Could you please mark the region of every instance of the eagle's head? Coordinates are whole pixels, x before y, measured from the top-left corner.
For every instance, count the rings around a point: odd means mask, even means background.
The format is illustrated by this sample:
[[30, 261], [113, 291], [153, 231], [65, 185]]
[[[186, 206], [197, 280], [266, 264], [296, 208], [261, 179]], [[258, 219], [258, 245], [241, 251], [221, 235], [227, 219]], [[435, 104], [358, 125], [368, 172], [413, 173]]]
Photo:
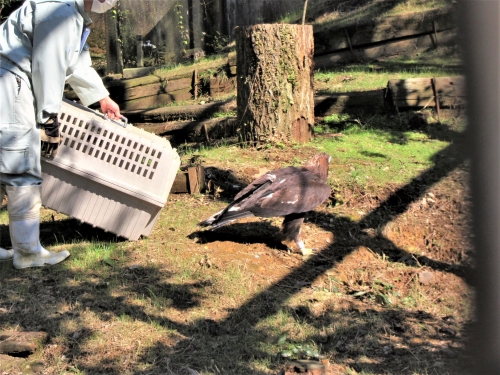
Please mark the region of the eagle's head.
[[318, 153], [308, 160], [304, 166], [307, 169], [316, 174], [320, 176], [322, 182], [326, 183], [327, 179], [329, 162], [331, 161], [331, 156], [325, 153]]

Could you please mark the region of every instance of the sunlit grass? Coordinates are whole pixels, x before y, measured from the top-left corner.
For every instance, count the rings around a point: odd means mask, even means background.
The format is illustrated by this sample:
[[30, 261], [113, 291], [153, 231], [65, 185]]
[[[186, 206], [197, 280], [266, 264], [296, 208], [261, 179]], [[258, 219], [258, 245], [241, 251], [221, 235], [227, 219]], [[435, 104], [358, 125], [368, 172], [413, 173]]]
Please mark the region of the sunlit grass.
[[382, 89], [386, 87], [389, 80], [395, 79], [428, 78], [455, 75], [459, 75], [456, 68], [443, 66], [432, 66], [418, 65], [415, 60], [408, 60], [396, 66], [396, 63], [390, 65], [378, 64], [350, 65], [339, 68], [317, 70], [314, 74], [315, 88], [317, 92], [324, 93], [359, 92]]
[[160, 76], [163, 78], [191, 73], [192, 73], [193, 69], [197, 69], [199, 71], [203, 71], [208, 69], [212, 69], [216, 68], [225, 64], [227, 60], [226, 56], [220, 55], [209, 55], [211, 56], [204, 57], [194, 62], [188, 62], [180, 64], [175, 64], [159, 68], [153, 73]]
[[388, 16], [401, 15], [407, 13], [412, 13], [422, 11], [427, 11], [429, 10], [443, 8], [454, 4], [453, 0], [407, 0], [397, 4], [389, 11], [384, 14]]
[[211, 117], [214, 118], [218, 118], [233, 117], [237, 116], [237, 112], [235, 111], [220, 111], [222, 112], [217, 112], [212, 115]]
[[[351, 7], [348, 1], [342, 2], [332, 3], [327, 0], [320, 0], [309, 7], [308, 13], [315, 15], [315, 21], [312, 21], [316, 31], [326, 27], [331, 28], [339, 28], [354, 24], [362, 24], [368, 22], [373, 22], [374, 19], [383, 17], [403, 15], [409, 13], [427, 11], [438, 9], [453, 5], [453, 0], [412, 0], [398, 1], [376, 0], [368, 2], [362, 6], [355, 4]], [[324, 11], [328, 8], [328, 12]]]
[[349, 181], [362, 186], [370, 185], [374, 187], [381, 187], [390, 183], [397, 184], [406, 183], [421, 172], [433, 165], [432, 157], [438, 152], [447, 146], [447, 142], [431, 139], [423, 133], [413, 132], [394, 132], [370, 129], [362, 129], [354, 127], [342, 133], [344, 135], [328, 140], [322, 140], [317, 143], [323, 150], [332, 156], [330, 179], [334, 185], [344, 184]]
[[[452, 361], [430, 342], [438, 336], [441, 346], [453, 342], [437, 331], [447, 322], [441, 317], [450, 316], [460, 319], [468, 315], [467, 286], [447, 296], [448, 287], [458, 281], [450, 277], [444, 282], [424, 287], [418, 280], [420, 269], [365, 249], [370, 256], [358, 256], [356, 264], [340, 269], [349, 257], [340, 255], [310, 286], [278, 285], [272, 266], [264, 273], [255, 271], [246, 257], [251, 257], [251, 246], [230, 239], [213, 242], [199, 242], [191, 235], [199, 230], [197, 223], [227, 205], [227, 198], [208, 194], [179, 197], [171, 194], [155, 225], [151, 236], [137, 241], [108, 241], [90, 240], [79, 234], [68, 241], [57, 231], [49, 234], [71, 252], [71, 257], [61, 265], [17, 272], [5, 261], [0, 270], [5, 287], [0, 294], [1, 313], [10, 320], [0, 328], [45, 330], [51, 334], [51, 342], [44, 350], [44, 359], [55, 373], [87, 374], [92, 372], [181, 374], [191, 371], [204, 375], [226, 374], [245, 375], [279, 373], [288, 359], [280, 354], [290, 350], [295, 358], [310, 358], [300, 348], [309, 347], [334, 364], [343, 364], [338, 373], [357, 374], [398, 373], [390, 363], [396, 356], [381, 354], [385, 348], [399, 343], [415, 351], [410, 354], [399, 351], [397, 357], [406, 362], [402, 367], [409, 373], [423, 375], [438, 371], [426, 350], [430, 347], [444, 367]], [[268, 143], [256, 149], [224, 139], [211, 146], [186, 144], [177, 148], [185, 165], [192, 160], [241, 176], [290, 165], [302, 166], [307, 153], [323, 151], [332, 155], [328, 182], [335, 192], [341, 189], [374, 193], [370, 197], [383, 196], [384, 190], [413, 181], [424, 171], [436, 165], [437, 155], [453, 142], [465, 125], [442, 121], [452, 137], [434, 136], [432, 123], [428, 128], [410, 129], [404, 115], [357, 117], [351, 114], [334, 114], [316, 125], [317, 138], [306, 144]], [[366, 91], [385, 88], [389, 79], [441, 76], [458, 73], [447, 56], [423, 54], [386, 63], [356, 64], [315, 73], [316, 89], [325, 92]], [[352, 220], [350, 210], [361, 216], [373, 208], [359, 204], [351, 208], [341, 204], [324, 208], [333, 223]], [[408, 0], [395, 5], [389, 14], [449, 4], [448, 0]], [[62, 215], [43, 208], [42, 225], [70, 226], [75, 222]], [[195, 66], [191, 63], [166, 67], [158, 72], [165, 78], [192, 72]], [[223, 57], [209, 57], [196, 62], [215, 71], [226, 62]], [[265, 248], [274, 255], [269, 262], [279, 267], [287, 255], [279, 249]], [[434, 257], [416, 246], [402, 246], [412, 254]], [[197, 101], [176, 102], [171, 105], [202, 104], [210, 98], [199, 96]], [[8, 211], [0, 210], [0, 225], [8, 225]], [[345, 234], [332, 224], [331, 229], [337, 242]], [[436, 318], [433, 322], [420, 321], [422, 311]], [[409, 235], [396, 225], [390, 229], [401, 237]], [[362, 241], [363, 233], [349, 232], [355, 242]], [[409, 345], [410, 338], [425, 342], [427, 346]], [[235, 116], [234, 111], [216, 113], [213, 117]], [[301, 17], [301, 12], [295, 12], [281, 22]], [[366, 8], [353, 16], [369, 16]], [[421, 226], [422, 234], [435, 230]], [[39, 303], [45, 311], [35, 311]], [[275, 292], [286, 296], [280, 301]], [[236, 243], [238, 253], [230, 249]]]
[[[400, 184], [408, 182], [424, 170], [432, 166], [435, 161], [433, 157], [450, 144], [446, 141], [436, 139], [421, 131], [398, 130], [396, 126], [387, 129], [379, 128], [377, 123], [386, 121], [384, 116], [371, 120], [372, 125], [355, 123], [357, 119], [353, 119], [346, 128], [340, 130], [351, 117], [346, 114], [333, 115], [325, 119], [325, 125], [317, 127], [318, 133], [325, 132], [339, 133], [335, 136], [329, 137], [319, 137], [311, 144], [319, 150], [326, 152], [332, 156], [330, 180], [334, 186], [353, 183], [363, 186], [381, 187], [387, 184]], [[225, 145], [227, 146], [186, 150], [185, 158], [191, 158], [190, 153], [198, 155], [205, 165], [215, 164], [224, 165], [233, 170], [238, 170], [250, 164], [244, 149], [237, 145]], [[264, 155], [261, 159], [255, 159], [251, 160], [252, 165], [270, 166]]]
[[9, 219], [8, 218], [8, 212], [6, 208], [0, 210], [0, 224], [8, 224]]
[[108, 267], [112, 267], [116, 260], [112, 259], [116, 247], [116, 243], [110, 243], [93, 242], [89, 243], [84, 243], [78, 244], [71, 249], [71, 257], [67, 263], [68, 266], [76, 271], [80, 271], [92, 269], [97, 270], [97, 269], [104, 270]]

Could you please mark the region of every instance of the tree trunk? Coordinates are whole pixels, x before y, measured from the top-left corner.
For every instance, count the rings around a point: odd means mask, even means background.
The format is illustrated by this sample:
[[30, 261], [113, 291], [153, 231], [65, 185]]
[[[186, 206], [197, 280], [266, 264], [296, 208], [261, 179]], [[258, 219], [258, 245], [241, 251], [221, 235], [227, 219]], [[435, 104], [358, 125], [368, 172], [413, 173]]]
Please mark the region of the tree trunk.
[[262, 24], [249, 27], [238, 27], [236, 31], [237, 59], [237, 93], [238, 121], [242, 128], [244, 139], [258, 143], [269, 141], [288, 141], [307, 142], [313, 134], [314, 118], [313, 75], [313, 57], [314, 49], [312, 25], [272, 24]]
[[105, 27], [106, 29], [106, 51], [107, 67], [106, 72], [107, 74], [118, 73], [123, 73], [123, 64], [121, 48], [118, 36], [118, 30], [117, 19], [116, 14], [109, 10], [106, 15]]

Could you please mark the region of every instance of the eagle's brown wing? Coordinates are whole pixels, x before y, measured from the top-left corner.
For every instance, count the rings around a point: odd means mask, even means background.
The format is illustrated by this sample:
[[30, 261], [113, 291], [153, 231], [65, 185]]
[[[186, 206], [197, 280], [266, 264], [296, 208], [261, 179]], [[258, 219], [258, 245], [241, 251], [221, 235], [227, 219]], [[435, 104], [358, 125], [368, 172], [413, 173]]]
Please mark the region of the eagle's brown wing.
[[304, 168], [288, 167], [267, 173], [257, 179], [236, 195], [234, 201], [222, 211], [217, 213], [199, 224], [205, 226], [219, 227], [240, 218], [251, 216], [267, 217], [284, 216], [294, 213], [300, 213], [312, 210], [327, 199], [330, 194], [330, 187], [321, 181], [319, 176]]

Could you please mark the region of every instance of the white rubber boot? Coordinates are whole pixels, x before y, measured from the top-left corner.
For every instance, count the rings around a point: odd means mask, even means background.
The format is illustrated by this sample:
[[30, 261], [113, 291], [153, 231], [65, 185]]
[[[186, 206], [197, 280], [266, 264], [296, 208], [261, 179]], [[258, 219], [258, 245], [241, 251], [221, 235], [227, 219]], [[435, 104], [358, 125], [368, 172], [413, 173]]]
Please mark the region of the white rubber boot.
[[0, 261], [8, 260], [12, 259], [13, 255], [14, 255], [14, 251], [12, 250], [8, 250], [1, 248], [0, 249]]
[[54, 253], [47, 250], [42, 247], [39, 241], [39, 213], [41, 205], [41, 186], [39, 185], [17, 187], [7, 186], [9, 221], [9, 227], [12, 245], [14, 251], [13, 262], [14, 268], [19, 269], [33, 267], [38, 267], [60, 263], [70, 255], [66, 250], [58, 253]]
[[[12, 259], [14, 252], [13, 250], [8, 250], [1, 248], [0, 249], [0, 261], [8, 260]], [[3, 185], [0, 185], [0, 206], [2, 202], [5, 194], [5, 191]]]

